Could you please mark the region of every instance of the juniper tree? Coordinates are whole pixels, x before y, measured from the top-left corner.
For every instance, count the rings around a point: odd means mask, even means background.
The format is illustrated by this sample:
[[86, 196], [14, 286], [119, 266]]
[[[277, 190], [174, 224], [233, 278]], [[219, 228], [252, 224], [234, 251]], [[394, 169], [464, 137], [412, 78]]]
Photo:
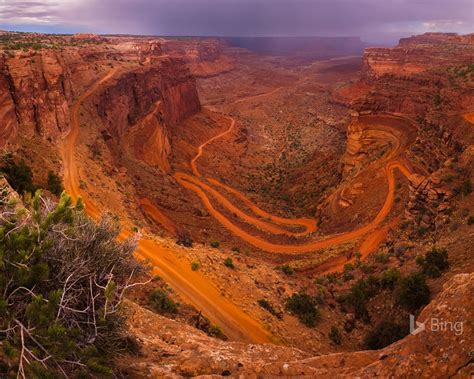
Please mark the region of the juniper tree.
[[81, 200], [75, 206], [70, 197], [63, 192], [58, 205], [44, 199], [38, 191], [28, 207], [19, 206], [17, 200], [8, 198], [8, 186], [0, 187], [0, 377], [16, 376], [21, 377], [69, 376], [81, 373], [102, 375], [112, 373], [108, 363], [111, 355], [123, 348], [125, 319], [121, 305], [126, 289], [138, 284], [136, 278], [144, 273], [144, 266], [132, 257], [136, 241], [117, 242], [119, 226], [108, 216], [95, 223], [84, 214]]

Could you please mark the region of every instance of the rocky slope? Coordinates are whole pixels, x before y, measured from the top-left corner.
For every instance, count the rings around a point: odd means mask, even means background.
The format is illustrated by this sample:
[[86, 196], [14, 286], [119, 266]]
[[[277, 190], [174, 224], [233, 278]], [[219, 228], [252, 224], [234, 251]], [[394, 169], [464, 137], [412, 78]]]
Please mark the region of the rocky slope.
[[[149, 312], [129, 302], [130, 316], [130, 332], [138, 338], [143, 350], [139, 357], [131, 357], [121, 362], [124, 372], [131, 376], [140, 378], [153, 377], [182, 377], [203, 375], [243, 377], [260, 375], [269, 376], [304, 377], [390, 377], [388, 376], [430, 378], [467, 377], [473, 368], [472, 346], [474, 345], [473, 317], [474, 297], [474, 274], [462, 274], [454, 277], [444, 285], [444, 289], [436, 299], [426, 307], [418, 318], [419, 322], [425, 323], [425, 330], [415, 335], [411, 335], [381, 350], [331, 354], [313, 357], [299, 350], [271, 345], [249, 345], [241, 343], [220, 341], [209, 337], [191, 327], [181, 325], [175, 322]], [[446, 330], [438, 330], [442, 322], [446, 322]]]

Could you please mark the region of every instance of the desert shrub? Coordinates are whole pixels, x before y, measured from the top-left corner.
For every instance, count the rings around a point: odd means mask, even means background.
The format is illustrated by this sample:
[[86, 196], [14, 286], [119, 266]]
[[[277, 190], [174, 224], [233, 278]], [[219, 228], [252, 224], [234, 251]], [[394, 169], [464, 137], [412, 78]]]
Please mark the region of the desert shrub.
[[402, 278], [399, 282], [396, 288], [396, 299], [398, 303], [406, 308], [410, 311], [414, 311], [421, 307], [429, 302], [430, 294], [429, 288], [426, 283], [425, 276], [420, 273], [415, 273]]
[[296, 315], [300, 321], [304, 324], [309, 327], [314, 327], [319, 319], [319, 312], [316, 306], [316, 302], [314, 298], [303, 292], [299, 292], [301, 293], [296, 293], [286, 300], [285, 309], [292, 314]]
[[407, 328], [395, 323], [391, 321], [382, 321], [373, 328], [366, 336], [364, 340], [364, 343], [367, 349], [374, 350], [380, 349], [389, 345], [399, 340], [404, 337], [408, 334]]
[[472, 192], [472, 183], [470, 179], [465, 179], [467, 180], [464, 180], [461, 186], [460, 191], [464, 196], [466, 196]]
[[348, 263], [344, 265], [344, 272], [349, 272], [354, 270], [354, 267], [352, 263]]
[[446, 270], [449, 268], [448, 253], [446, 249], [440, 249], [434, 248], [427, 252], [425, 256], [421, 256], [417, 257], [416, 262], [421, 268], [424, 274], [431, 277], [439, 277], [441, 274], [441, 272]]
[[48, 190], [52, 193], [58, 196], [63, 192], [63, 188], [61, 178], [53, 172], [49, 170], [48, 175]]
[[474, 216], [469, 216], [467, 222], [468, 225], [473, 225], [474, 223]]
[[220, 246], [220, 242], [217, 240], [213, 240], [210, 242], [210, 246], [214, 248], [218, 248]]
[[200, 266], [200, 263], [198, 262], [193, 262], [192, 261], [191, 266], [192, 271], [196, 271], [199, 270]]
[[342, 343], [342, 335], [338, 327], [333, 325], [329, 333], [329, 338], [334, 344], [339, 345]]
[[367, 302], [371, 297], [375, 296], [378, 290], [379, 286], [379, 282], [377, 278], [371, 275], [365, 280], [363, 279], [358, 280], [351, 288], [350, 292], [344, 295], [339, 299], [341, 303], [346, 306], [353, 309], [356, 318], [362, 319], [363, 321], [368, 322], [369, 320], [369, 316], [367, 308]]
[[360, 270], [365, 274], [369, 274], [373, 273], [374, 270], [373, 267], [365, 263], [361, 263], [359, 267]]
[[187, 247], [192, 247], [193, 245], [193, 241], [191, 237], [188, 232], [183, 232], [178, 235], [177, 244], [180, 245]]
[[234, 263], [233, 262], [232, 258], [229, 257], [224, 260], [224, 265], [229, 268], [234, 269], [235, 267]]
[[237, 246], [233, 246], [231, 249], [232, 251], [236, 253], [240, 253], [240, 248]]
[[149, 298], [150, 305], [157, 313], [164, 314], [174, 315], [178, 313], [178, 305], [170, 298], [168, 293], [163, 289], [155, 289], [150, 293]]
[[401, 278], [401, 276], [400, 271], [396, 268], [391, 268], [384, 271], [381, 276], [380, 281], [381, 286], [392, 290], [394, 289]]
[[292, 275], [294, 272], [293, 268], [290, 265], [286, 264], [281, 266], [280, 266], [277, 268], [285, 274], [288, 275]]
[[375, 255], [375, 258], [376, 262], [381, 263], [387, 263], [389, 260], [389, 258], [387, 254], [381, 253], [379, 253]]
[[212, 324], [207, 332], [207, 333], [209, 336], [225, 340], [226, 338], [222, 330], [218, 325]]
[[[98, 376], [111, 374], [111, 356], [128, 347], [124, 334], [125, 320], [121, 305], [125, 291], [135, 283], [135, 278], [144, 273], [144, 268], [133, 256], [135, 241], [118, 242], [119, 225], [110, 218], [105, 218], [96, 223], [89, 219], [83, 212], [82, 201], [74, 206], [70, 197], [64, 194], [57, 205], [46, 199], [37, 192], [27, 209], [4, 200], [0, 201], [0, 344], [0, 377], [35, 377]], [[1, 192], [3, 197], [8, 196], [4, 187]]]
[[327, 279], [329, 283], [335, 283], [337, 280], [337, 274], [335, 273], [328, 273], [326, 276]]
[[257, 302], [260, 307], [266, 310], [270, 313], [278, 318], [281, 318], [281, 316], [280, 312], [277, 311], [267, 299], [259, 299]]
[[26, 192], [33, 193], [36, 191], [36, 187], [33, 183], [33, 174], [31, 169], [22, 159], [17, 165], [14, 161], [12, 157], [8, 155], [4, 159], [4, 164], [0, 171], [4, 173], [8, 182], [18, 193], [22, 194]]

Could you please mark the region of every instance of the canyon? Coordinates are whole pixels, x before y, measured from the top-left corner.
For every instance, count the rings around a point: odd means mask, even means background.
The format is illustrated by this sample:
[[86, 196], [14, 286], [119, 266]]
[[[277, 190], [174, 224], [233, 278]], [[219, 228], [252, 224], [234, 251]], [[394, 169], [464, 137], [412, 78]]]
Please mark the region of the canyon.
[[[357, 38], [324, 39], [190, 38], [79, 35], [63, 36], [6, 32], [0, 57], [0, 147], [16, 159], [26, 161], [38, 186], [47, 187], [49, 171], [59, 173], [65, 190], [76, 201], [81, 197], [87, 213], [96, 220], [108, 212], [120, 221], [122, 239], [132, 236], [138, 240], [135, 256], [149, 265], [156, 282], [171, 287], [170, 296], [183, 309], [173, 320], [150, 311], [147, 289], [127, 296], [128, 327], [143, 351], [140, 356], [125, 356], [118, 365], [126, 377], [223, 376], [414, 376], [466, 377], [472, 370], [472, 321], [473, 261], [469, 250], [474, 241], [470, 221], [474, 194], [469, 190], [473, 173], [474, 35], [431, 33], [404, 39], [394, 48], [368, 48]], [[390, 317], [404, 325], [409, 313], [392, 299], [395, 295], [385, 288], [369, 300], [370, 323], [358, 318], [357, 311], [345, 306], [343, 296], [360, 281], [397, 269], [405, 276], [415, 271], [421, 254], [438, 247], [449, 250], [449, 271], [428, 280], [432, 293], [430, 303], [414, 312], [420, 321], [436, 318], [465, 320], [463, 336], [432, 331], [404, 337], [380, 350], [367, 350], [362, 341], [372, 326]], [[287, 300], [302, 292], [316, 299], [319, 314], [317, 327], [308, 327], [287, 309]], [[220, 330], [220, 339], [195, 327], [202, 316]], [[329, 337], [335, 327], [343, 340], [337, 344]]]

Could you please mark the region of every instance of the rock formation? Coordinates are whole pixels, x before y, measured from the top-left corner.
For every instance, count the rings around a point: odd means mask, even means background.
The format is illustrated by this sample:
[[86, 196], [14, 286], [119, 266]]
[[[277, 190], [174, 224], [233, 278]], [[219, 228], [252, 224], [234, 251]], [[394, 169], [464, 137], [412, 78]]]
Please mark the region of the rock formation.
[[418, 174], [413, 174], [408, 178], [410, 182], [409, 189], [409, 200], [405, 214], [408, 219], [415, 220], [418, 225], [426, 229], [431, 227], [437, 215], [447, 211], [450, 207], [450, 201], [453, 195], [452, 191], [445, 185], [442, 182], [439, 171], [432, 174], [428, 177]]

